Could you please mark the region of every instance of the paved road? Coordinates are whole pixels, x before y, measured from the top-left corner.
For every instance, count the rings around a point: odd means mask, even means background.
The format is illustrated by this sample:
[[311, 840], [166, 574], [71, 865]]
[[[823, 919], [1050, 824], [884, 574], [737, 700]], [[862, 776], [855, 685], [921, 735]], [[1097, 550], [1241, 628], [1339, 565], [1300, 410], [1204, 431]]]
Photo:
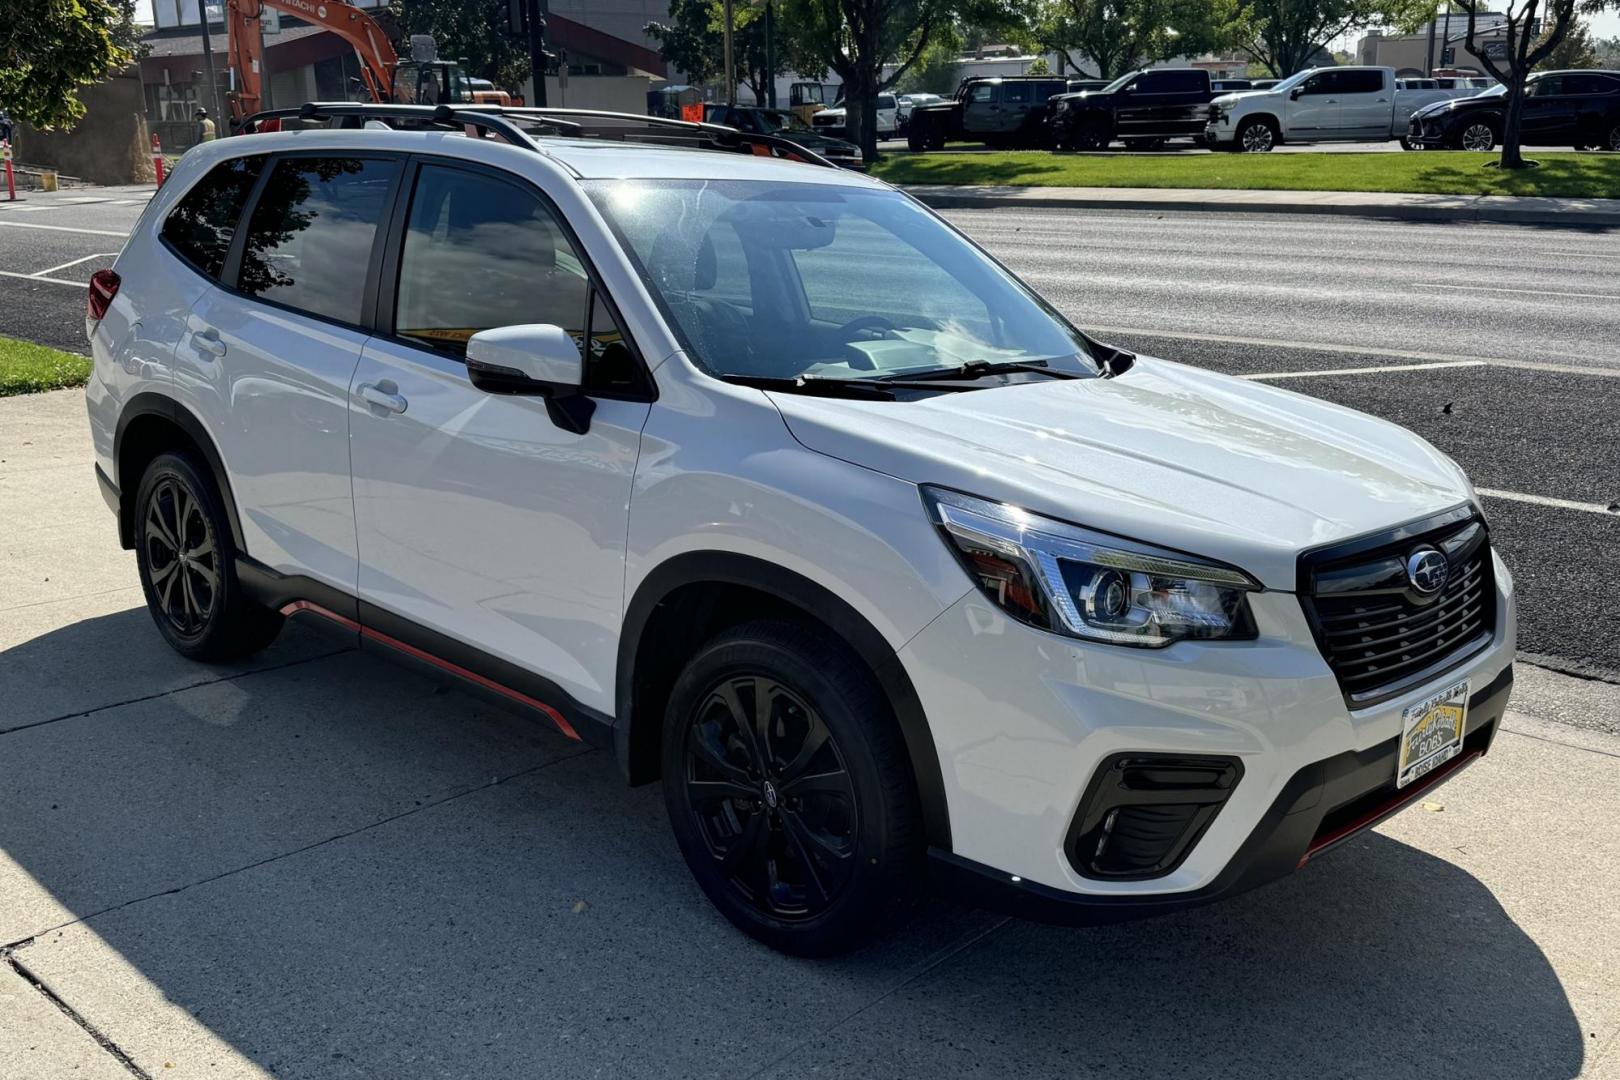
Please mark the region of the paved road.
[[[1611, 592], [1620, 564], [1620, 515], [1605, 512], [1620, 494], [1620, 232], [1476, 224], [1434, 225], [1337, 217], [998, 209], [951, 211], [950, 216], [1081, 324], [1132, 348], [1237, 374], [1355, 371], [1360, 373], [1279, 379], [1278, 384], [1393, 419], [1419, 432], [1462, 463], [1486, 496], [1497, 539], [1521, 585], [1521, 650], [1552, 668], [1620, 681], [1620, 622], [1593, 602]], [[0, 272], [55, 278], [0, 277], [0, 332], [82, 351], [82, 282], [115, 251], [140, 209], [145, 192], [133, 189], [34, 197], [23, 206], [0, 210]], [[1589, 722], [1620, 730], [1620, 717], [1593, 717]]]

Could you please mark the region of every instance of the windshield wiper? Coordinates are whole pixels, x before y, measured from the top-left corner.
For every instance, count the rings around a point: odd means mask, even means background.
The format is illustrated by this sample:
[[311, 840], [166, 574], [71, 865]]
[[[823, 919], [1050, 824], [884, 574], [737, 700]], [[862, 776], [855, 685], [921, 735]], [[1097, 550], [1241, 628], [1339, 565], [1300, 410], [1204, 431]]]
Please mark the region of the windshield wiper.
[[888, 383], [907, 381], [971, 379], [989, 375], [1008, 373], [1030, 373], [1046, 375], [1053, 378], [1069, 379], [1083, 377], [1078, 374], [1064, 370], [1051, 368], [1046, 360], [1030, 361], [996, 363], [985, 361], [970, 361], [954, 367], [924, 370], [919, 372], [899, 372], [879, 377], [877, 381]]

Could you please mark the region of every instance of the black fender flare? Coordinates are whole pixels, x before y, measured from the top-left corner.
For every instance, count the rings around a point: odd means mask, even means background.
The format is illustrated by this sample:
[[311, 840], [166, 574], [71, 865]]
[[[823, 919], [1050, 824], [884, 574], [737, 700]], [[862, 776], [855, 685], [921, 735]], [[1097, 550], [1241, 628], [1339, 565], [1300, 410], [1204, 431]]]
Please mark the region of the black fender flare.
[[950, 851], [950, 823], [938, 753], [919, 697], [894, 648], [864, 616], [829, 589], [793, 571], [748, 555], [711, 550], [682, 553], [659, 565], [642, 580], [627, 608], [619, 639], [616, 681], [615, 752], [621, 767], [632, 782], [640, 782], [632, 756], [633, 726], [636, 722], [635, 669], [642, 636], [655, 610], [665, 599], [684, 586], [708, 583], [749, 587], [799, 608], [841, 636], [869, 665], [887, 697], [899, 724], [918, 789], [928, 841], [932, 847]]
[[157, 417], [180, 429], [199, 450], [221, 494], [228, 518], [236, 551], [246, 554], [246, 549], [236, 501], [220, 454], [205, 426], [190, 410], [168, 395], [149, 391], [134, 395], [122, 406], [114, 435], [113, 458], [120, 498], [119, 526], [121, 542], [126, 549], [133, 546], [133, 503], [140, 478], [122, 476], [122, 465], [125, 433], [136, 420], [146, 417]]

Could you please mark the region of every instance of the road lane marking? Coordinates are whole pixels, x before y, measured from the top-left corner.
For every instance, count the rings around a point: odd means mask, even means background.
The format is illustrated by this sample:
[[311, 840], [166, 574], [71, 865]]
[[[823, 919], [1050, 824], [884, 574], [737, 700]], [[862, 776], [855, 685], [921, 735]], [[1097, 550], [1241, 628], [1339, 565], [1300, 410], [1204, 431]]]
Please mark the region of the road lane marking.
[[69, 286], [81, 290], [87, 289], [89, 283], [33, 275], [9, 271], [0, 271], [0, 275], [7, 278]]
[[1583, 502], [1480, 487], [1476, 487], [1476, 492], [1484, 497], [1515, 501], [1554, 508], [1616, 516], [1620, 516], [1620, 510], [1611, 509], [1611, 505]]
[[1620, 300], [1620, 295], [1608, 294], [1593, 294], [1581, 292], [1525, 289], [1502, 287], [1492, 287], [1463, 284], [1423, 283], [1413, 283], [1411, 287], [1429, 289], [1441, 289], [1558, 297], [1573, 297], [1600, 300]]
[[1488, 357], [1467, 357], [1456, 354], [1434, 353], [1335, 343], [1305, 342], [1147, 328], [1087, 324], [1083, 327], [1089, 332], [1100, 335], [1126, 335], [1272, 348], [1279, 348], [1362, 356], [1378, 356], [1424, 362], [1479, 361], [1489, 366], [1615, 378], [1620, 378], [1620, 367], [1605, 368], [1586, 365], [1561, 364]]
[[30, 276], [44, 278], [46, 276], [96, 258], [116, 258], [117, 253], [99, 253], [81, 257], [48, 269], [42, 270]]
[[1557, 251], [1545, 250], [1537, 253], [1545, 255], [1566, 256], [1587, 258], [1620, 259], [1620, 254], [1612, 254], [1566, 251]]
[[113, 231], [31, 223], [0, 221], [0, 227], [4, 227], [107, 236], [122, 238], [128, 237], [129, 233]]
[[1427, 370], [1466, 367], [1481, 367], [1490, 366], [1486, 360], [1458, 360], [1449, 361], [1418, 363], [1406, 365], [1385, 365], [1373, 367], [1337, 368], [1284, 372], [1269, 372], [1238, 375], [1242, 379], [1259, 381], [1266, 380], [1323, 377], [1346, 375], [1380, 374], [1395, 371]]

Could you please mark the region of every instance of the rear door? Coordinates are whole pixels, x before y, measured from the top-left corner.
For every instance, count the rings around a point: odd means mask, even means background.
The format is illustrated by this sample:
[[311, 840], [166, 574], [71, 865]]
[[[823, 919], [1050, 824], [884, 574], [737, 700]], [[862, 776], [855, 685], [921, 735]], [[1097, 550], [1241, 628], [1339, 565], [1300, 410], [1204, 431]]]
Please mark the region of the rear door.
[[1340, 138], [1353, 138], [1386, 139], [1392, 134], [1394, 89], [1388, 84], [1390, 73], [1377, 69], [1348, 69], [1335, 73], [1338, 77], [1339, 120]]
[[194, 306], [176, 352], [176, 385], [182, 401], [194, 404], [217, 443], [233, 488], [248, 554], [283, 574], [307, 577], [352, 595], [356, 583], [357, 553], [349, 475], [348, 387], [368, 334], [370, 292], [375, 287], [382, 222], [389, 216], [403, 162], [398, 156], [367, 154], [289, 154], [273, 156], [260, 176], [242, 228], [236, 230], [221, 287], [208, 290]]
[[[652, 385], [570, 232], [538, 189], [504, 173], [428, 158], [416, 165], [412, 189], [397, 210], [378, 306], [378, 335], [367, 344], [350, 393], [354, 495], [359, 536], [361, 620], [395, 638], [426, 640], [425, 649], [475, 671], [490, 658], [549, 681], [526, 692], [543, 701], [562, 702], [551, 687], [604, 712], [611, 710], [631, 482]], [[557, 324], [575, 338], [586, 358], [585, 392], [596, 402], [586, 433], [577, 434], [554, 423], [544, 397], [487, 394], [470, 384], [464, 362], [466, 341], [478, 330], [527, 323]], [[528, 686], [498, 668], [484, 673], [506, 685]]]

